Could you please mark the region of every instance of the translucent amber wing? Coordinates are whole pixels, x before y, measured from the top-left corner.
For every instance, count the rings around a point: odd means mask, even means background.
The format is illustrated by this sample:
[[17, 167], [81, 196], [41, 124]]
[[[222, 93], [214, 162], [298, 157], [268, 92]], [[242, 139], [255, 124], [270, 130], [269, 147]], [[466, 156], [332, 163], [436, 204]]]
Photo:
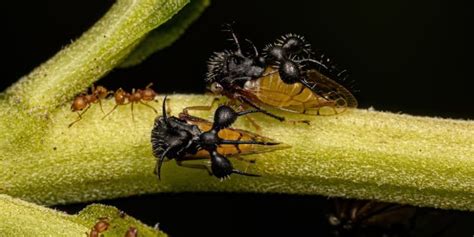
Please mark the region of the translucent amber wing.
[[315, 70], [309, 70], [305, 72], [306, 76], [301, 78], [301, 82], [297, 82], [292, 84], [287, 84], [283, 82], [277, 72], [270, 73], [275, 69], [268, 68], [266, 71], [267, 76], [262, 77], [255, 81], [247, 84], [244, 90], [247, 94], [251, 94], [255, 102], [262, 105], [275, 108], [286, 111], [298, 113], [317, 115], [331, 115], [344, 112], [348, 108], [353, 108], [357, 107], [357, 102], [353, 95], [346, 89], [342, 86]]

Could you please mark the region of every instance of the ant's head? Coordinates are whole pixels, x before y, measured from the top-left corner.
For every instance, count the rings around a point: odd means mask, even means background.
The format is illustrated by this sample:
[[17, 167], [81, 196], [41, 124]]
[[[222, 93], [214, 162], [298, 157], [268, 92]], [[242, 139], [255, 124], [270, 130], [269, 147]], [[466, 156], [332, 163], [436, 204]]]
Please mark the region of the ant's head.
[[[150, 83], [144, 88], [146, 89], [139, 89], [135, 92], [139, 94], [139, 99], [143, 100], [144, 101], [152, 101], [156, 98], [157, 94], [151, 87], [153, 84], [154, 83]], [[138, 97], [137, 94], [136, 96]]]
[[154, 100], [157, 95], [157, 94], [152, 88], [148, 87], [147, 87], [143, 90], [139, 90], [137, 91], [141, 94], [141, 98], [145, 101], [150, 101]]
[[71, 106], [71, 109], [73, 112], [80, 111], [87, 107], [89, 103], [87, 100], [85, 95], [80, 95], [75, 98], [74, 98], [73, 102]]
[[97, 97], [102, 99], [106, 97], [109, 93], [109, 91], [103, 86], [97, 86], [92, 93]]

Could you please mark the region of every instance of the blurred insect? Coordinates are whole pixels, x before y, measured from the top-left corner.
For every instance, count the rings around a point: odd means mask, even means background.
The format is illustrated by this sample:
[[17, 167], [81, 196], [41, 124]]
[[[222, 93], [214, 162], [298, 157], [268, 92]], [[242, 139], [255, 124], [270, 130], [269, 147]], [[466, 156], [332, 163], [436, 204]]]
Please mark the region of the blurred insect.
[[137, 237], [138, 235], [138, 229], [133, 227], [130, 227], [126, 232], [124, 236], [125, 237]]
[[109, 219], [105, 217], [101, 217], [103, 218], [99, 218], [99, 220], [91, 229], [90, 233], [85, 233], [90, 237], [99, 237], [99, 235], [107, 230], [110, 225], [109, 223]]
[[328, 222], [333, 227], [332, 236], [385, 236], [389, 237], [402, 236], [407, 236], [410, 229], [413, 229], [416, 208], [411, 206], [372, 201], [355, 200], [347, 199], [334, 199], [334, 209], [328, 216]]
[[[191, 116], [186, 113], [182, 113], [178, 117], [168, 117], [166, 111], [165, 101], [163, 101], [163, 115], [156, 119], [151, 134], [151, 141], [154, 156], [158, 159], [155, 172], [160, 180], [160, 172], [162, 164], [165, 158], [171, 159], [175, 159], [178, 165], [193, 168], [197, 168], [206, 169], [210, 174], [215, 176], [221, 180], [228, 177], [232, 174], [236, 174], [248, 176], [259, 176], [257, 175], [244, 172], [234, 168], [232, 164], [227, 158], [227, 156], [237, 157], [243, 155], [265, 152], [286, 148], [287, 147], [271, 139], [243, 130], [230, 128], [237, 118], [247, 114], [261, 112], [260, 110], [250, 110], [237, 112], [228, 106], [222, 105], [217, 108], [214, 115], [214, 124], [208, 121], [200, 118]], [[191, 164], [183, 164], [184, 161], [200, 160], [201, 159], [210, 159], [210, 170], [207, 165]]]
[[[93, 103], [99, 103], [102, 112], [104, 112], [102, 106], [101, 100], [106, 98], [108, 95], [112, 93], [102, 86], [98, 86], [96, 87], [92, 86], [91, 88], [91, 92], [90, 94], [86, 93], [82, 93], [75, 97], [71, 106], [71, 110], [78, 113], [78, 118], [67, 126], [70, 127], [82, 119], [82, 115], [88, 110]], [[81, 111], [83, 112], [78, 112]]]
[[114, 93], [114, 97], [116, 105], [114, 106], [112, 110], [107, 113], [102, 119], [106, 118], [109, 115], [120, 105], [124, 105], [131, 104], [132, 121], [134, 118], [134, 114], [133, 109], [135, 103], [139, 103], [148, 107], [152, 109], [156, 113], [158, 113], [156, 109], [147, 103], [148, 102], [152, 101], [156, 98], [157, 94], [151, 87], [154, 83], [150, 83], [143, 89], [139, 89], [137, 90], [133, 89], [131, 93], [129, 93], [120, 88]]
[[346, 71], [336, 70], [322, 54], [321, 60], [313, 60], [311, 47], [302, 36], [291, 34], [284, 35], [274, 43], [266, 46], [262, 56], [253, 44], [247, 40], [254, 50], [249, 53], [243, 53], [237, 36], [229, 29], [237, 49], [233, 51], [227, 50], [215, 53], [208, 61], [208, 70], [205, 81], [209, 84], [209, 88], [213, 93], [224, 95], [232, 100], [260, 110], [265, 114], [281, 121], [285, 121], [285, 118], [274, 114], [262, 109], [275, 108], [279, 110], [302, 114], [317, 115], [332, 115], [342, 113], [348, 109], [357, 107], [357, 100], [346, 88], [328, 77], [328, 75], [338, 78], [343, 77]]

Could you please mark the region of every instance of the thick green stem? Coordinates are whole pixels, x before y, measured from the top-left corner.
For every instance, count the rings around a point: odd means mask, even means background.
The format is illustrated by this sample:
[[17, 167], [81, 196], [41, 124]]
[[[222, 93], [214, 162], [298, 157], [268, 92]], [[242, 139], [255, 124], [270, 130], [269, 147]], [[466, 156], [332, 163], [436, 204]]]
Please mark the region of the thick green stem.
[[111, 70], [125, 58], [148, 32], [165, 22], [180, 10], [190, 0], [118, 0], [108, 12], [96, 24], [73, 43], [62, 50], [52, 58], [46, 62], [8, 89], [6, 95], [13, 104], [19, 105], [28, 112], [47, 112], [66, 102], [79, 92], [87, 88], [95, 81]]
[[[4, 193], [39, 203], [48, 204], [79, 202], [157, 192], [180, 192], [209, 191], [314, 194], [360, 198], [461, 210], [474, 210], [474, 122], [421, 117], [364, 110], [356, 110], [337, 116], [308, 117], [304, 115], [283, 114], [292, 119], [312, 119], [311, 125], [282, 123], [262, 115], [252, 115], [262, 128], [261, 134], [290, 145], [289, 149], [254, 155], [257, 160], [256, 164], [249, 166], [247, 171], [263, 175], [258, 178], [233, 175], [231, 180], [222, 182], [208, 175], [206, 171], [179, 167], [173, 162], [166, 162], [162, 169], [162, 180], [158, 181], [154, 173], [155, 159], [151, 153], [150, 133], [156, 114], [149, 108], [139, 105], [135, 107], [135, 122], [131, 119], [130, 106], [121, 106], [106, 119], [100, 119], [103, 115], [98, 105], [91, 108], [80, 122], [70, 128], [66, 126], [77, 117], [64, 106], [54, 112], [39, 136], [28, 137], [27, 133], [20, 139], [3, 144], [1, 155], [0, 190]], [[209, 104], [212, 98], [203, 96], [175, 95], [170, 97], [172, 110], [175, 115], [185, 106]], [[24, 124], [12, 112], [2, 115], [0, 120], [12, 126]], [[244, 118], [240, 118], [234, 127], [252, 129], [250, 123]], [[113, 101], [105, 101], [104, 108], [107, 112], [113, 105]], [[247, 164], [233, 160], [237, 167], [245, 169]], [[196, 114], [206, 118], [212, 115], [208, 112]], [[161, 103], [151, 103], [158, 109]]]
[[[0, 192], [43, 204], [70, 203], [158, 192], [209, 191], [315, 194], [360, 198], [427, 206], [474, 211], [474, 122], [429, 118], [362, 110], [357, 110], [337, 116], [314, 117], [311, 125], [281, 123], [261, 115], [253, 115], [263, 129], [262, 134], [290, 145], [289, 149], [254, 155], [257, 161], [254, 165], [233, 161], [238, 168], [263, 175], [259, 178], [233, 175], [232, 180], [221, 182], [204, 171], [178, 167], [172, 162], [166, 163], [162, 170], [162, 182], [153, 174], [155, 159], [151, 154], [150, 133], [156, 114], [149, 108], [142, 105], [135, 105], [135, 121], [132, 121], [129, 106], [121, 106], [105, 120], [98, 106], [94, 105], [77, 124], [68, 129], [68, 124], [75, 120], [77, 115], [69, 110], [67, 103], [71, 98], [120, 63], [145, 36], [148, 32], [168, 19], [186, 4], [188, 0], [119, 0], [109, 12], [92, 28], [76, 41], [0, 95]], [[186, 106], [207, 104], [213, 99], [205, 96], [176, 95], [172, 97], [172, 110], [176, 113]], [[252, 129], [247, 120], [241, 118], [235, 127]], [[105, 111], [113, 108], [113, 100], [103, 101]], [[292, 119], [309, 119], [305, 115], [284, 114]], [[210, 113], [202, 113], [201, 116], [208, 117]], [[188, 21], [182, 21], [184, 27], [188, 25]]]
[[102, 233], [104, 237], [111, 236], [124, 236], [126, 232], [131, 226], [138, 230], [139, 236], [165, 236], [167, 235], [141, 223], [135, 219], [127, 215], [121, 217], [119, 209], [102, 205], [90, 205], [82, 210], [78, 215], [69, 215], [50, 209], [7, 196], [0, 194], [0, 232], [2, 236], [60, 236], [71, 237], [76, 236], [80, 237], [89, 236], [85, 234], [90, 232], [93, 226], [100, 220], [97, 219], [106, 217], [110, 225], [108, 229]]

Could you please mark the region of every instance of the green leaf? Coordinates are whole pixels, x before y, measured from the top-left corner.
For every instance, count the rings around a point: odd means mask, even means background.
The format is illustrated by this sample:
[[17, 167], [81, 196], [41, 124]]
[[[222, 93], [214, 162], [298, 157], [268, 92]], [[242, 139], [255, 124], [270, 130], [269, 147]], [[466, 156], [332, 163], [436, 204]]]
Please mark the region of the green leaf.
[[150, 32], [146, 37], [128, 56], [118, 67], [129, 67], [137, 65], [156, 52], [169, 46], [179, 38], [185, 31], [202, 13], [210, 3], [210, 0], [191, 0], [191, 2], [169, 21], [158, 28]]

